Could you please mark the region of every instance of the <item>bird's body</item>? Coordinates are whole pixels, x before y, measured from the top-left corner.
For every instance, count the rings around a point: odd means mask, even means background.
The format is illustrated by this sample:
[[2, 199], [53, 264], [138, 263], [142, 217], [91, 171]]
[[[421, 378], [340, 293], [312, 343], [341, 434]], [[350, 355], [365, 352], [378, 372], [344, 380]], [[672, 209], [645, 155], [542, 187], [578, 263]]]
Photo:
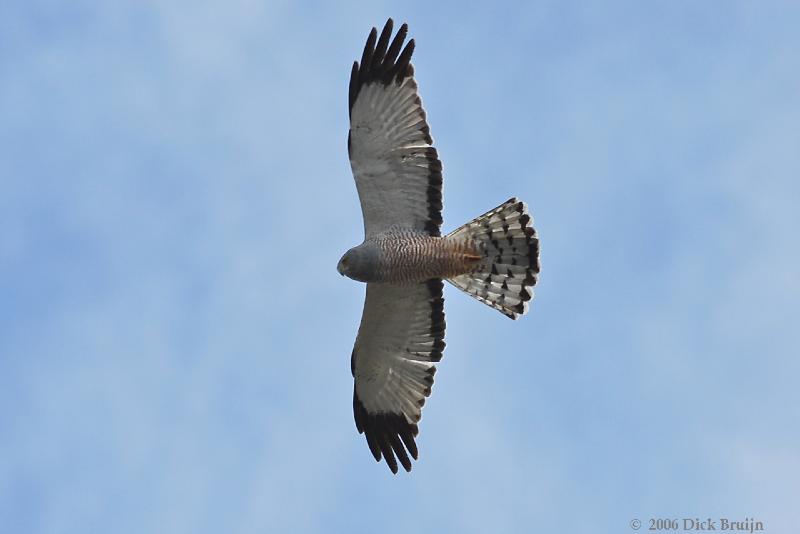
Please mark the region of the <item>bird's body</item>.
[[481, 257], [477, 246], [469, 239], [449, 236], [439, 237], [412, 230], [397, 228], [371, 237], [360, 246], [371, 247], [377, 250], [379, 260], [369, 278], [359, 281], [368, 282], [398, 284], [420, 283], [433, 278], [451, 278], [471, 272], [477, 264]]
[[413, 39], [403, 47], [408, 28], [404, 23], [390, 43], [394, 23], [389, 18], [379, 38], [374, 27], [370, 33], [360, 61], [353, 64], [349, 93], [350, 123], [348, 151], [361, 203], [365, 229], [364, 241], [344, 254], [337, 267], [340, 273], [367, 284], [364, 312], [351, 358], [351, 371], [354, 377], [353, 407], [357, 431], [364, 433], [375, 460], [383, 458], [396, 474], [399, 461], [408, 472], [411, 468], [410, 457], [417, 459], [416, 437], [423, 404], [431, 392], [436, 363], [443, 357], [445, 324], [442, 293], [443, 279], [514, 320], [527, 312], [539, 271], [539, 242], [525, 203], [513, 198], [442, 237], [442, 165], [438, 157], [418, 92], [410, 60], [414, 47]]

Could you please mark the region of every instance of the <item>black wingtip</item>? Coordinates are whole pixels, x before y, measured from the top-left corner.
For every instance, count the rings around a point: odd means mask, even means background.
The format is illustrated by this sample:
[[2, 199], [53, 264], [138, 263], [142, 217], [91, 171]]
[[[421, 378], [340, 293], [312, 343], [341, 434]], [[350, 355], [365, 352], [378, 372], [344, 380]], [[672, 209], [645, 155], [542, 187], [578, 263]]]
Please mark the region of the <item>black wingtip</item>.
[[378, 69], [383, 65], [386, 52], [389, 45], [389, 41], [393, 27], [393, 22], [390, 17], [382, 30], [373, 55], [371, 69]]
[[375, 43], [377, 38], [377, 31], [374, 26], [369, 33], [367, 41], [363, 50], [360, 65], [365, 68], [371, 63], [372, 56], [374, 52]]
[[389, 17], [378, 38], [378, 29], [373, 27], [369, 34], [363, 50], [360, 63], [356, 61], [357, 65], [351, 74], [349, 97], [349, 108], [351, 112], [361, 87], [365, 84], [377, 81], [384, 83], [389, 83], [393, 81], [400, 83], [406, 78], [413, 75], [413, 69], [410, 64], [410, 59], [415, 46], [412, 38], [400, 52], [408, 32], [407, 24], [402, 24], [394, 38], [390, 41], [394, 24], [393, 19]]
[[410, 473], [412, 466], [409, 454], [415, 461], [418, 457], [418, 451], [414, 438], [418, 432], [418, 426], [407, 421], [404, 415], [397, 413], [380, 413], [374, 414], [367, 412], [354, 390], [353, 403], [356, 426], [360, 433], [364, 433], [372, 456], [378, 463], [382, 458], [395, 475], [398, 471], [398, 460], [406, 471]]

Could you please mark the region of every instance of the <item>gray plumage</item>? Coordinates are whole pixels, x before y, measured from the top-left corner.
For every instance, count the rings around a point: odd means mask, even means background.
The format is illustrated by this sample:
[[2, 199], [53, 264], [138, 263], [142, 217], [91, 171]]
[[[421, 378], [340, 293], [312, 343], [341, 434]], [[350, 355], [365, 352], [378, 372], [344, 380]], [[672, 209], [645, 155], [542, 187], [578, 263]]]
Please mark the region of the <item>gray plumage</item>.
[[338, 268], [340, 273], [356, 280], [364, 282], [403, 284], [422, 282], [432, 278], [447, 278], [470, 271], [475, 261], [471, 258], [477, 254], [476, 247], [470, 245], [466, 239], [438, 237], [415, 231], [396, 229], [380, 234], [370, 236], [360, 245], [351, 249], [343, 256]]
[[445, 346], [442, 280], [446, 280], [475, 298], [514, 320], [527, 312], [539, 271], [539, 242], [525, 203], [513, 198], [445, 236], [441, 237], [442, 171], [410, 64], [414, 40], [403, 46], [408, 29], [404, 23], [391, 41], [393, 23], [389, 18], [379, 38], [374, 27], [367, 40], [360, 62], [354, 62], [349, 91], [350, 126], [348, 150], [362, 209], [365, 231], [364, 241], [344, 254], [336, 268], [341, 274], [368, 284], [361, 324], [351, 358], [351, 370], [355, 380], [353, 404], [356, 427], [365, 437], [375, 460], [384, 459], [394, 474], [398, 469], [398, 460], [407, 472], [419, 454], [415, 440], [424, 400], [430, 395], [435, 371]]

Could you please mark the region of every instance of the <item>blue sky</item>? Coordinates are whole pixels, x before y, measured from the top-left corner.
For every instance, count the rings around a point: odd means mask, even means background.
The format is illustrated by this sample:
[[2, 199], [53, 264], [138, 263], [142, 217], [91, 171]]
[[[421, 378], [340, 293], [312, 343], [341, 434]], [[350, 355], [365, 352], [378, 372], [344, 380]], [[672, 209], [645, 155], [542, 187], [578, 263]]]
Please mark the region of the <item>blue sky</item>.
[[[290, 2], [52, 2], [11, 0], [0, 7], [0, 497], [0, 529], [4, 532], [426, 532], [628, 532], [633, 518], [757, 518], [772, 533], [800, 532], [796, 500], [800, 485], [800, 335], [798, 331], [800, 194], [800, 10], [795, 2], [530, 2], [471, 5], [453, 2], [296, 3]], [[420, 458], [411, 474], [394, 475], [374, 461], [352, 421], [349, 358], [361, 311], [364, 288], [335, 272], [339, 255], [362, 239], [361, 214], [346, 155], [348, 75], [370, 28], [390, 16], [409, 23], [422, 96], [444, 166], [446, 231], [515, 195], [528, 201], [542, 240], [542, 273], [530, 314], [515, 323], [448, 286], [446, 290], [447, 349], [421, 423]]]

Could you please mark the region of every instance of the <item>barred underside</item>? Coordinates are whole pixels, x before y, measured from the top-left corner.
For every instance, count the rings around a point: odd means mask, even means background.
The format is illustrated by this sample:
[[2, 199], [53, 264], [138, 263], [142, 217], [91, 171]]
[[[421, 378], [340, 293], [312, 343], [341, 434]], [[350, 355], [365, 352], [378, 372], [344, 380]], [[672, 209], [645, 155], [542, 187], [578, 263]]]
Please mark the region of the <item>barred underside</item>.
[[374, 237], [373, 241], [381, 250], [381, 259], [375, 272], [374, 281], [398, 284], [417, 283], [432, 279], [453, 277], [473, 270], [477, 251], [467, 240], [449, 239], [427, 235], [417, 231], [409, 231], [401, 229], [393, 229], [388, 232]]
[[468, 223], [446, 236], [453, 239], [472, 241], [483, 258], [471, 272], [447, 279], [455, 286], [514, 320], [528, 311], [528, 302], [533, 296], [533, 287], [537, 281], [539, 270], [539, 241], [525, 203], [513, 198]]

